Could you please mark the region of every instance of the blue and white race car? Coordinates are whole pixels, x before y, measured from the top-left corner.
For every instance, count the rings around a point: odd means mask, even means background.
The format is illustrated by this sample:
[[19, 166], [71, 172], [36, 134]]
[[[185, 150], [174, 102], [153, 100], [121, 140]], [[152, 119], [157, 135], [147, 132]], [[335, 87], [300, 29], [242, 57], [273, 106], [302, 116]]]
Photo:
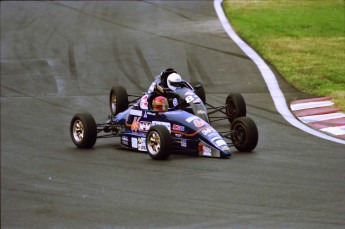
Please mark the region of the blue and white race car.
[[[178, 99], [178, 103], [165, 112], [154, 111], [150, 105], [153, 98], [158, 95], [153, 93], [140, 96], [128, 95], [126, 89], [121, 86], [113, 87], [110, 92], [109, 101], [111, 113], [108, 120], [104, 123], [96, 123], [92, 115], [88, 113], [79, 113], [75, 114], [70, 123], [70, 131], [71, 137], [75, 145], [79, 148], [90, 148], [94, 146], [97, 138], [121, 137], [121, 146], [134, 150], [146, 152], [154, 159], [167, 159], [171, 153], [177, 151], [200, 156], [222, 158], [229, 158], [231, 155], [230, 147], [233, 146], [240, 151], [251, 151], [256, 147], [258, 140], [258, 131], [255, 122], [246, 115], [246, 106], [243, 97], [237, 93], [229, 94], [226, 100], [225, 106], [221, 106], [215, 107], [205, 102], [206, 98], [204, 88], [200, 82], [193, 83], [183, 82], [184, 86], [170, 94], [165, 94], [165, 96], [171, 96]], [[230, 130], [223, 132], [219, 132], [212, 127], [211, 123], [222, 120], [227, 119], [231, 124]], [[149, 105], [143, 110], [139, 104], [144, 103]], [[220, 117], [215, 117], [216, 112], [223, 115]], [[134, 98], [131, 102], [128, 98]]]

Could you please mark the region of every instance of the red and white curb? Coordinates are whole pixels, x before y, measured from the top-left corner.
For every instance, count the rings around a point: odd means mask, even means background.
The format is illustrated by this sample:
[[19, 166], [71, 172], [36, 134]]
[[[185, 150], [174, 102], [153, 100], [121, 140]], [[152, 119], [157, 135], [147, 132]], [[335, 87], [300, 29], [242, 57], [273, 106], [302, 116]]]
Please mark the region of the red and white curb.
[[323, 98], [306, 99], [290, 102], [290, 108], [292, 112], [300, 121], [309, 126], [315, 129], [345, 140], [345, 115], [340, 109], [333, 106], [334, 104], [331, 97], [321, 97]]

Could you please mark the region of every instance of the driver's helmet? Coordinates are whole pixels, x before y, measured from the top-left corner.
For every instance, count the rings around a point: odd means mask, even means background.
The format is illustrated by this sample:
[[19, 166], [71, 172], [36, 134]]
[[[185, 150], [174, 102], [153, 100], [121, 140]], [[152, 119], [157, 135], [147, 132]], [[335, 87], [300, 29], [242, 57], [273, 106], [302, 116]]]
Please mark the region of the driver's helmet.
[[160, 76], [161, 82], [163, 87], [167, 88], [168, 87], [167, 83], [167, 79], [170, 74], [177, 73], [173, 68], [169, 68], [165, 69], [165, 70], [161, 72]]
[[180, 75], [176, 73], [173, 73], [169, 75], [167, 79], [167, 84], [168, 88], [169, 88], [174, 91], [178, 89], [179, 88], [181, 88], [181, 84], [182, 80]]
[[168, 101], [165, 97], [161, 96], [159, 96], [155, 98], [152, 103], [153, 110], [163, 112], [168, 111], [168, 106], [169, 108]]

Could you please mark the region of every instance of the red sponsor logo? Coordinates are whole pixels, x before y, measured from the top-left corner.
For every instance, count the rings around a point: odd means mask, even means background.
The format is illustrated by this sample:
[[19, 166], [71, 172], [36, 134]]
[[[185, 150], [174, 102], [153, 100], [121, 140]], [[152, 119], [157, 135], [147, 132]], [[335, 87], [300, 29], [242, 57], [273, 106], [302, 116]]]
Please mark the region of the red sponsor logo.
[[172, 129], [176, 131], [181, 131], [181, 132], [185, 131], [185, 127], [184, 126], [180, 126], [180, 125], [173, 124]]
[[201, 119], [196, 119], [193, 121], [195, 126], [197, 127], [201, 127], [204, 126], [205, 123], [206, 122]]

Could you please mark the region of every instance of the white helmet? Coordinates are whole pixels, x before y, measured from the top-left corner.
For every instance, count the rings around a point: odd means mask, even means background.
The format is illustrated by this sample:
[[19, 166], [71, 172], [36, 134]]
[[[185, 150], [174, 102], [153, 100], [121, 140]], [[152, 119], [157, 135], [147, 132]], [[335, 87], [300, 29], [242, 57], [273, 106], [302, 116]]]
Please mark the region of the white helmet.
[[181, 77], [180, 75], [176, 73], [173, 73], [169, 75], [167, 79], [167, 84], [170, 89], [174, 91], [179, 88], [180, 88], [181, 84]]

